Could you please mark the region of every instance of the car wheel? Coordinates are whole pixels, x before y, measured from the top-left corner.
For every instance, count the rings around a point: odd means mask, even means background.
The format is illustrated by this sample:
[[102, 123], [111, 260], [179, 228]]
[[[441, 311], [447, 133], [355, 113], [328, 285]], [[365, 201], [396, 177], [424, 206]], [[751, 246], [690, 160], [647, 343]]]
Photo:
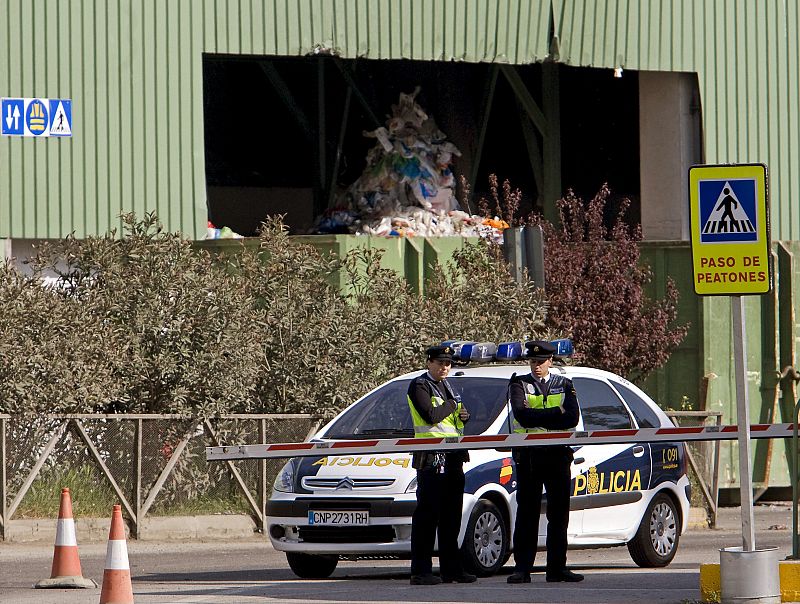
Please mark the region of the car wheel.
[[462, 555], [465, 568], [481, 576], [489, 576], [495, 574], [503, 565], [508, 558], [509, 545], [508, 540], [508, 533], [505, 520], [496, 505], [482, 498], [474, 507], [467, 524], [462, 550]]
[[627, 545], [633, 561], [640, 567], [665, 567], [671, 562], [677, 551], [680, 535], [680, 519], [673, 500], [663, 493], [659, 493], [651, 501], [635, 536]]
[[288, 563], [291, 569], [298, 577], [306, 579], [323, 579], [329, 577], [334, 571], [338, 563], [338, 557], [287, 552], [286, 555]]

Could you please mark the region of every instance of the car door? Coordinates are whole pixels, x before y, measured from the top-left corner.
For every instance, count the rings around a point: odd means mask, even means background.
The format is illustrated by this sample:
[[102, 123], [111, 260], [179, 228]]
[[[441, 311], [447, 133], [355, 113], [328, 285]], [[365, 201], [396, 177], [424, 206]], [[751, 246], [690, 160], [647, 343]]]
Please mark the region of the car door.
[[[685, 473], [686, 464], [684, 459], [685, 453], [685, 444], [674, 442], [660, 442], [651, 444], [652, 469], [650, 488], [654, 489], [665, 482], [670, 482], [676, 485]], [[655, 404], [651, 401], [649, 402], [633, 390], [628, 382], [614, 381], [613, 385], [620, 394], [637, 422], [639, 428], [656, 428], [673, 425], [666, 417], [662, 419], [654, 409]]]
[[[638, 524], [644, 491], [648, 490], [652, 470], [651, 451], [648, 443], [608, 444], [584, 446], [576, 451], [574, 466], [579, 473], [573, 484], [573, 497], [582, 499], [585, 503], [582, 534], [615, 539], [623, 532]], [[635, 427], [632, 418], [617, 392], [604, 379], [589, 377], [574, 377], [573, 381], [577, 393], [584, 429], [590, 433], [595, 430], [628, 429]]]
[[[511, 454], [512, 450], [508, 449], [508, 461], [503, 460], [500, 470], [500, 483], [508, 489], [510, 494], [511, 532], [513, 533], [514, 520], [518, 511], [517, 504], [517, 472]], [[583, 507], [579, 504], [575, 506], [571, 505], [568, 529], [568, 538], [581, 535], [583, 519]], [[547, 526], [546, 513], [546, 491], [543, 491], [542, 504], [538, 530], [538, 545], [543, 548], [546, 543], [546, 530]], [[509, 405], [501, 414], [499, 420], [494, 426], [498, 428], [498, 433], [511, 433], [512, 417]], [[571, 493], [574, 489], [577, 470], [573, 463], [571, 474], [572, 474]]]

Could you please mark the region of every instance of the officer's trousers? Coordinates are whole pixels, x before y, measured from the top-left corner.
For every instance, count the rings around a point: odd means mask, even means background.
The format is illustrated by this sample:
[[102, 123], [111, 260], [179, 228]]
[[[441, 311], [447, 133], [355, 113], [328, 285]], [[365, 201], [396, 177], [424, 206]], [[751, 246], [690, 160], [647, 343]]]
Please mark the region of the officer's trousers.
[[537, 548], [540, 513], [543, 485], [546, 490], [547, 497], [546, 516], [548, 521], [546, 545], [547, 551], [547, 574], [558, 574], [566, 568], [567, 535], [570, 499], [570, 467], [573, 457], [571, 448], [562, 446], [531, 447], [515, 451], [517, 490], [517, 511], [513, 537], [515, 572], [530, 573], [533, 565]]
[[432, 556], [438, 528], [438, 543], [440, 574], [453, 576], [462, 573], [462, 566], [457, 543], [462, 511], [463, 493], [465, 482], [462, 462], [452, 462], [448, 459], [444, 473], [439, 473], [437, 468], [429, 465], [417, 470], [417, 505], [412, 517], [411, 546], [411, 575], [418, 575], [432, 573]]

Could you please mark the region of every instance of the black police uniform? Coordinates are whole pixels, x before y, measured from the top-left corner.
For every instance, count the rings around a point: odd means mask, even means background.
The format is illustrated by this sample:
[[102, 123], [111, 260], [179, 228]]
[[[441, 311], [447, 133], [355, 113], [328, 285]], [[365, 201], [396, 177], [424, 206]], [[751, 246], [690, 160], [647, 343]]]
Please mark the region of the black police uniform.
[[[515, 570], [508, 582], [528, 582], [537, 549], [538, 529], [543, 485], [547, 495], [547, 578], [551, 581], [577, 581], [583, 578], [566, 570], [567, 530], [569, 520], [572, 449], [565, 445], [517, 448], [512, 451], [517, 473], [517, 512], [513, 538]], [[566, 430], [576, 426], [579, 418], [577, 399], [572, 381], [561, 375], [550, 372], [544, 389], [534, 375], [515, 376], [508, 387], [514, 418], [523, 428], [543, 428], [549, 430]], [[527, 404], [526, 391], [542, 395], [564, 393], [562, 408], [530, 409]]]
[[[417, 471], [417, 505], [412, 517], [411, 552], [411, 567], [412, 583], [429, 584], [440, 581], [432, 577], [432, 557], [437, 531], [441, 580], [445, 582], [473, 582], [476, 576], [463, 572], [458, 544], [465, 480], [462, 464], [470, 459], [467, 450], [446, 452], [414, 452], [412, 464]], [[455, 412], [459, 403], [446, 380], [435, 382], [427, 372], [411, 381], [408, 391], [409, 400], [423, 420], [431, 425], [437, 424]], [[444, 403], [435, 408], [431, 400], [433, 396], [444, 399]], [[433, 348], [428, 351], [428, 358], [436, 358], [437, 351]], [[441, 358], [449, 358], [448, 354]]]

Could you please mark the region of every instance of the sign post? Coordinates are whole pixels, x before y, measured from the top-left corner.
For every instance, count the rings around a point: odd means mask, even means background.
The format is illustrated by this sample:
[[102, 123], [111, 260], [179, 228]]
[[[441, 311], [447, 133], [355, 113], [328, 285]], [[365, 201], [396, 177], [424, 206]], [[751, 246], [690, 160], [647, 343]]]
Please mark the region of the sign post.
[[734, 362], [737, 406], [737, 422], [740, 427], [738, 434], [738, 454], [740, 473], [740, 492], [743, 550], [748, 552], [755, 551], [755, 543], [751, 461], [751, 444], [749, 410], [749, 397], [746, 380], [746, 332], [744, 320], [744, 299], [740, 294], [731, 298], [733, 323]]
[[689, 169], [689, 190], [692, 250], [695, 292], [699, 295], [731, 295], [737, 412], [743, 552], [752, 552], [756, 549], [754, 532], [749, 409], [746, 366], [746, 322], [743, 296], [769, 293], [772, 287], [772, 266], [766, 165], [761, 164], [721, 165], [694, 166]]

